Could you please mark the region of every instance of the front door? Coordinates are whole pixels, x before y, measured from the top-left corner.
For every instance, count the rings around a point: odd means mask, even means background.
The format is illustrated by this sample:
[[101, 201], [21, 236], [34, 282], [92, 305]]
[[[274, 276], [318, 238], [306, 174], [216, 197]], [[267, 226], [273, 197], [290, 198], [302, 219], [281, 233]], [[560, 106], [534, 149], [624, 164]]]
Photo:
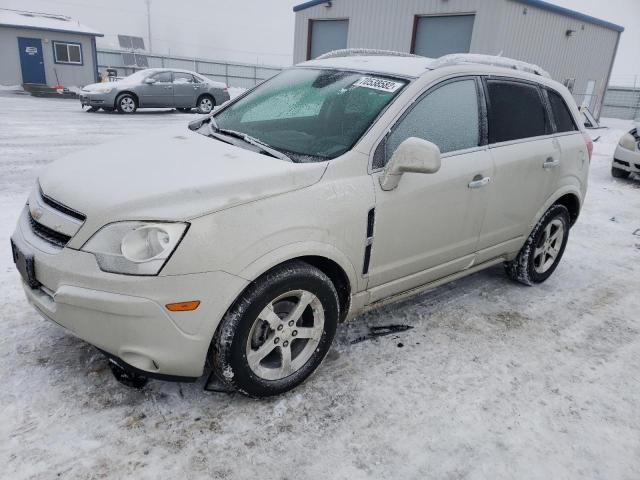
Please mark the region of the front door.
[[42, 43], [40, 39], [19, 37], [18, 39], [20, 60], [22, 73], [23, 84], [31, 83], [32, 84], [46, 84], [46, 81], [42, 47]]
[[478, 91], [479, 82], [474, 78], [466, 77], [443, 83], [429, 90], [398, 122], [376, 152], [373, 167], [380, 167], [386, 164], [400, 143], [410, 137], [419, 137], [433, 142], [440, 148], [442, 155], [442, 168], [434, 174], [405, 173], [396, 189], [387, 192], [380, 188], [379, 179], [383, 171], [374, 174], [376, 193], [375, 220], [368, 283], [371, 302], [411, 289], [465, 269], [473, 264], [479, 235], [482, 227], [493, 173], [493, 164], [489, 153], [482, 143]]
[[145, 82], [139, 87], [140, 91], [140, 99], [142, 107], [174, 107], [173, 93], [172, 73], [168, 71], [158, 73], [149, 77], [155, 80], [155, 83], [150, 84]]

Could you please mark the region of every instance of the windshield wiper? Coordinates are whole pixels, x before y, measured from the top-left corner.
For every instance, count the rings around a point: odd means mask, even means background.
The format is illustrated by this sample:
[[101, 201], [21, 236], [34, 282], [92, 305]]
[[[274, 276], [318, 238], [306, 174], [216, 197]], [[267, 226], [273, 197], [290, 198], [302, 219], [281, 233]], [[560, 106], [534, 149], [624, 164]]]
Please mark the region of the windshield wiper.
[[213, 131], [215, 127], [215, 132], [240, 139], [251, 145], [259, 148], [264, 153], [268, 154], [273, 157], [294, 163], [290, 157], [259, 140], [251, 136], [241, 132], [219, 128], [212, 117], [211, 120], [210, 127]]

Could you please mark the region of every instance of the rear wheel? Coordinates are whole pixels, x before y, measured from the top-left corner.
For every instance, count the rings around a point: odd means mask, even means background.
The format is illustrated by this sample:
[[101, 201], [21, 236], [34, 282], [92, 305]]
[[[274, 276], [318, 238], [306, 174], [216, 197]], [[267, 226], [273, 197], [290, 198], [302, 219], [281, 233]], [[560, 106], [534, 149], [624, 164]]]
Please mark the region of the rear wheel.
[[319, 270], [304, 262], [294, 261], [278, 267], [264, 275], [248, 288], [224, 317], [213, 342], [212, 352], [214, 369], [218, 377], [230, 387], [254, 397], [264, 397], [281, 394], [299, 385], [315, 371], [327, 353], [334, 337], [339, 316], [339, 304], [336, 290], [329, 278]]
[[542, 217], [536, 225], [518, 255], [513, 261], [505, 263], [505, 270], [510, 278], [526, 285], [531, 285], [544, 282], [556, 269], [563, 255], [568, 238], [570, 226], [570, 217], [567, 208], [562, 205], [553, 205]]
[[612, 166], [611, 173], [614, 178], [626, 179], [630, 176], [630, 172], [618, 168], [614, 166]]
[[198, 99], [197, 106], [198, 113], [207, 114], [211, 112], [215, 106], [215, 102], [213, 98], [209, 95], [203, 95]]
[[136, 111], [138, 107], [136, 98], [130, 94], [121, 94], [116, 100], [116, 107], [120, 113], [131, 114]]

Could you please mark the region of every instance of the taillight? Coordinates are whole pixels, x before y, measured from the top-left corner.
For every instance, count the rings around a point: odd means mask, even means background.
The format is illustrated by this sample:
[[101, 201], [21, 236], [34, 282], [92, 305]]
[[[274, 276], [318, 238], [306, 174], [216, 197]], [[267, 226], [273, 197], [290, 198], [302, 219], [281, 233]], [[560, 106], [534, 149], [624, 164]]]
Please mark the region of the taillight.
[[590, 136], [586, 133], [583, 133], [584, 138], [586, 142], [587, 149], [589, 161], [591, 161], [593, 153], [594, 145], [593, 146], [593, 141]]

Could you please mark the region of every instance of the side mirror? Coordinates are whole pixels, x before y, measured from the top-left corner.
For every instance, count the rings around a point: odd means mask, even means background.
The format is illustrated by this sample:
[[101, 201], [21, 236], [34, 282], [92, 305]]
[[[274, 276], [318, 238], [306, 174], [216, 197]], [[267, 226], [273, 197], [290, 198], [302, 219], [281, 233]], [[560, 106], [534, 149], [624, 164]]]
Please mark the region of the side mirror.
[[149, 84], [154, 84], [158, 81], [155, 78], [149, 77], [144, 80], [144, 83]]
[[431, 142], [415, 137], [410, 137], [400, 144], [393, 154], [386, 168], [384, 173], [380, 178], [380, 184], [382, 189], [386, 191], [395, 189], [398, 185], [401, 178], [404, 173], [425, 173], [429, 174], [437, 172], [441, 166], [441, 156], [439, 148]]

